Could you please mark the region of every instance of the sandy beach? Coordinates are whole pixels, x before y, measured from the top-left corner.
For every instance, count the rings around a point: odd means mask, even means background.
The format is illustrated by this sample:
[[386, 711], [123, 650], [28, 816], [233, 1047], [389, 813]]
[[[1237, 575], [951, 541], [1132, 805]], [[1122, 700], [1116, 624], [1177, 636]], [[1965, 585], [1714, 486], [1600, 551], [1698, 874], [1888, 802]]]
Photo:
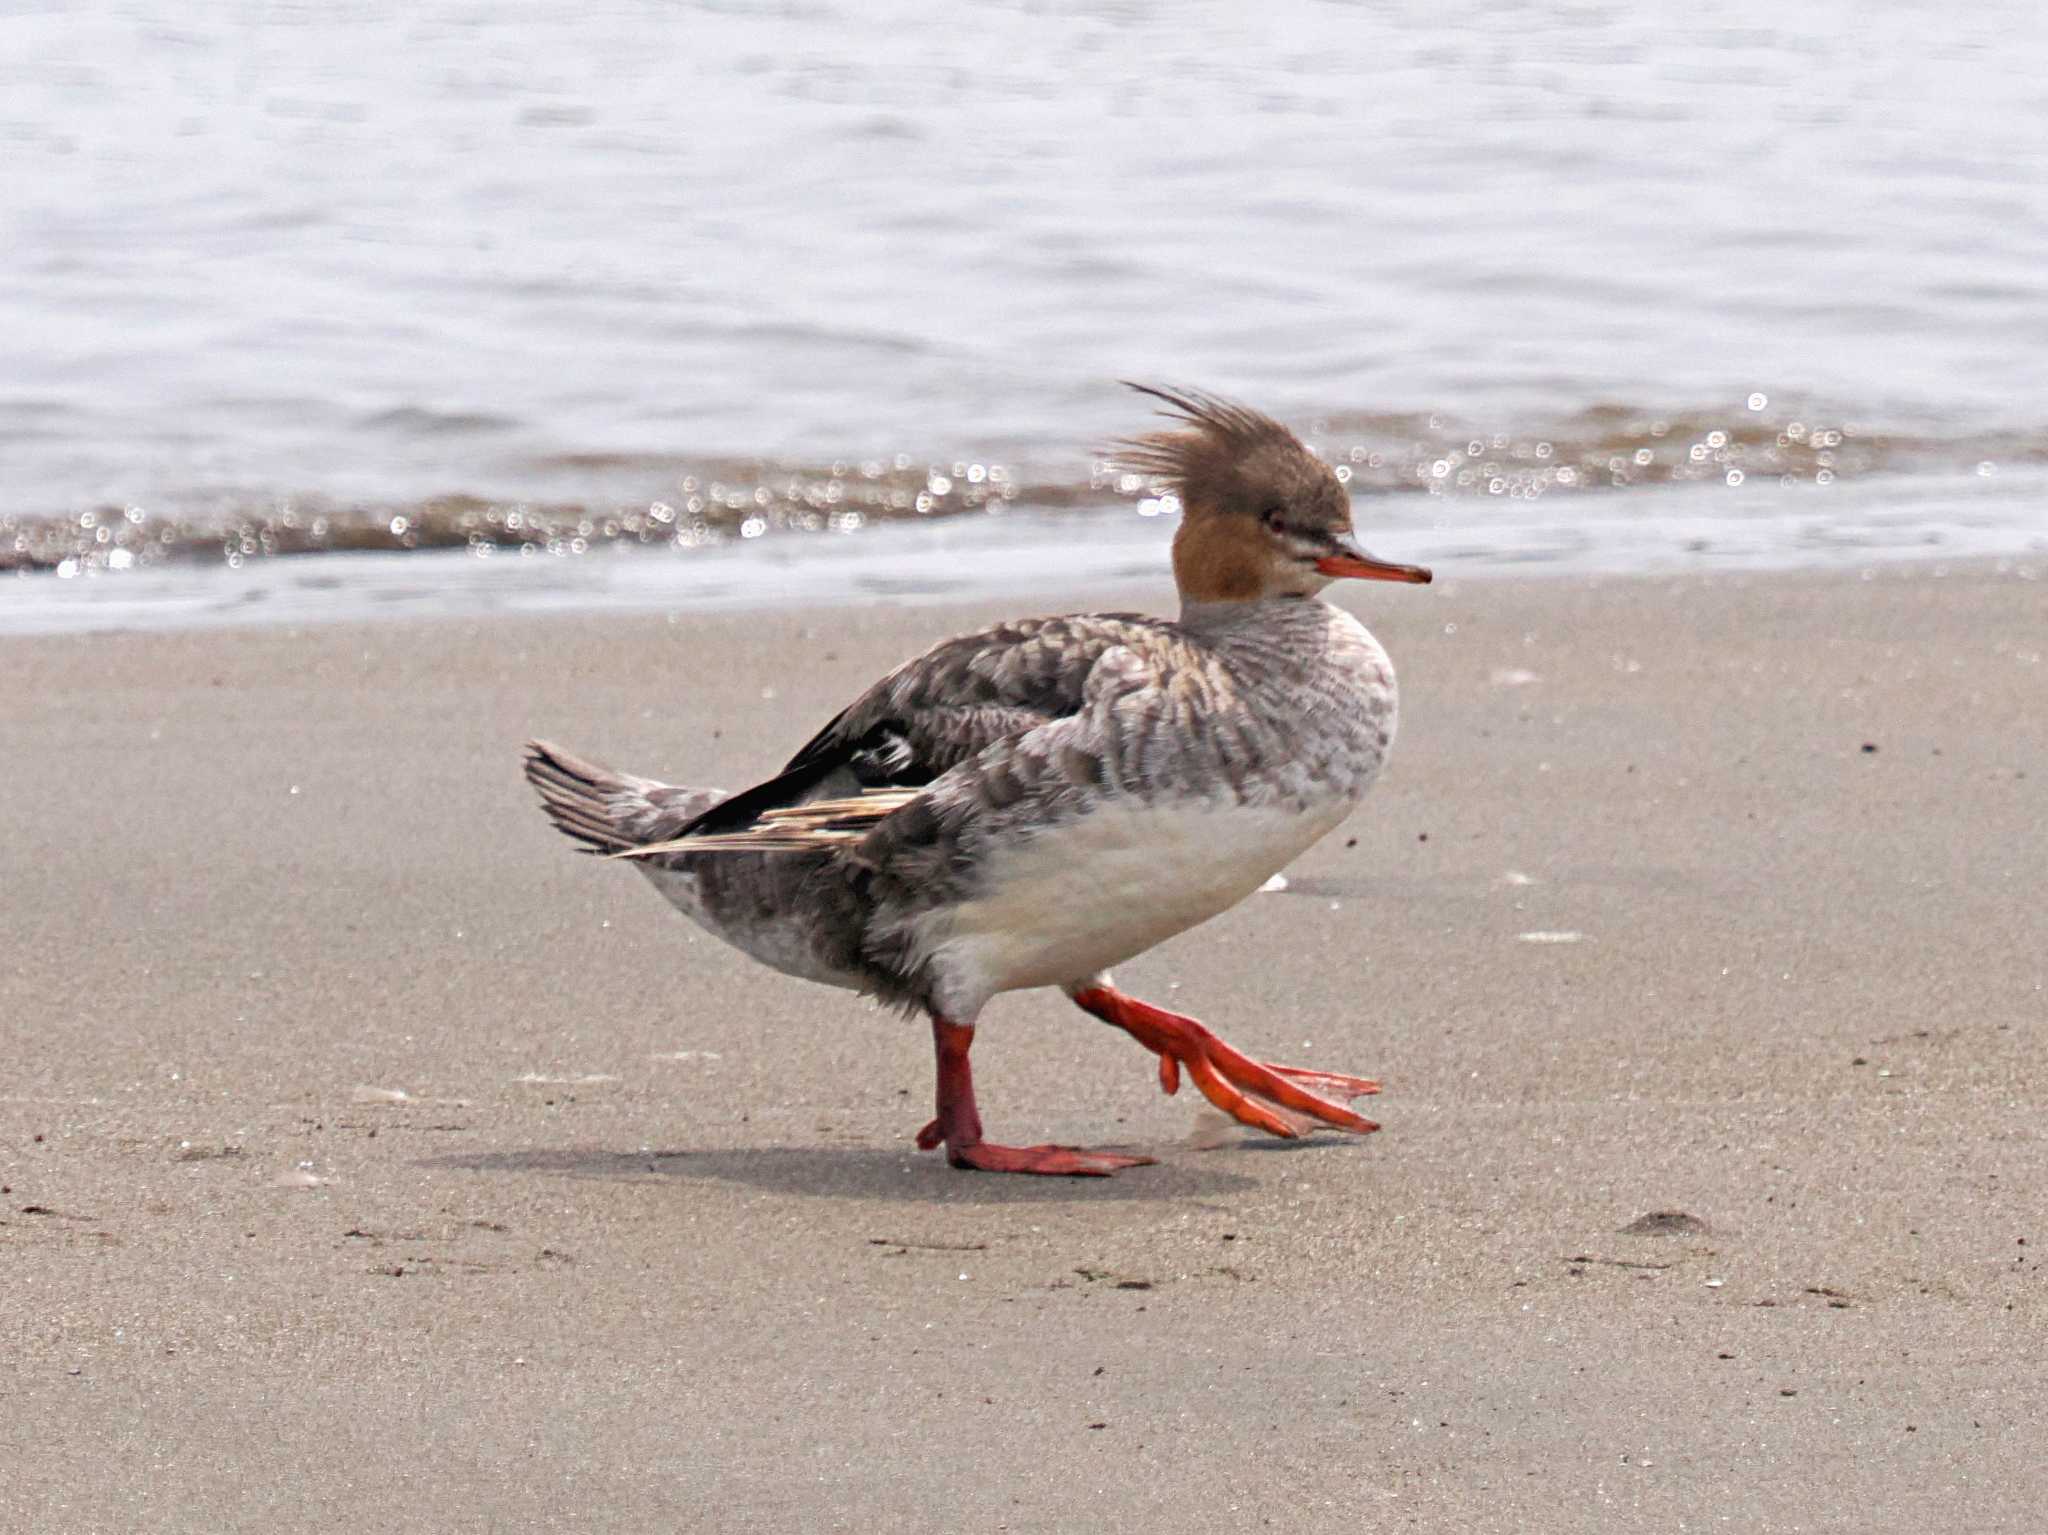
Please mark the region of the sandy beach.
[[[2039, 1531], [2048, 1491], [2048, 919], [2048, 582], [2008, 569], [1478, 583], [1356, 594], [1402, 673], [1403, 737], [1368, 806], [1268, 893], [1119, 972], [1127, 989], [1198, 1015], [1251, 1054], [1382, 1077], [1378, 1136], [1284, 1144], [1214, 1130], [1193, 1093], [1163, 1097], [1146, 1054], [1048, 992], [999, 999], [975, 1055], [992, 1136], [1136, 1145], [1162, 1161], [1102, 1183], [960, 1174], [910, 1144], [930, 1107], [929, 1035], [856, 999], [774, 976], [696, 934], [631, 872], [570, 854], [519, 777], [519, 743], [538, 733], [633, 770], [735, 787], [765, 773], [882, 669], [945, 634], [1065, 599], [689, 618], [553, 618], [8, 640], [0, 656], [0, 1527], [9, 1530], [1444, 1530]], [[1093, 606], [1167, 607], [1163, 584]]]

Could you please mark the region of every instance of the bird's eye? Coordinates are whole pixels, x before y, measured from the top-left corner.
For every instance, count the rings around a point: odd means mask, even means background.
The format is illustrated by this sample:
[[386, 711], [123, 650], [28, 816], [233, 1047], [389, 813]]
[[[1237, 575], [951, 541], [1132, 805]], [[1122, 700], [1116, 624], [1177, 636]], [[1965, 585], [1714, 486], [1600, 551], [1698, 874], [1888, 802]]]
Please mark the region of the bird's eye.
[[1281, 532], [1284, 526], [1284, 508], [1280, 503], [1274, 502], [1264, 507], [1260, 514], [1261, 523], [1270, 531]]

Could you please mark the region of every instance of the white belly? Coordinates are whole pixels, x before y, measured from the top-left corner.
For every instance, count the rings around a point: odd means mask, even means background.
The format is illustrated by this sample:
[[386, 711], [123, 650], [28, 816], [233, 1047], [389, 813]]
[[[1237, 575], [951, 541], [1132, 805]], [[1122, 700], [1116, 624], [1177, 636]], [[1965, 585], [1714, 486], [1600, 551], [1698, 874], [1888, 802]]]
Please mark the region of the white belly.
[[999, 853], [988, 862], [986, 896], [918, 919], [918, 947], [930, 956], [949, 1003], [965, 1012], [1000, 991], [1083, 981], [1235, 905], [1343, 820], [1353, 806], [1349, 800], [1338, 800], [1303, 811], [1188, 802], [1165, 805], [1105, 805]]

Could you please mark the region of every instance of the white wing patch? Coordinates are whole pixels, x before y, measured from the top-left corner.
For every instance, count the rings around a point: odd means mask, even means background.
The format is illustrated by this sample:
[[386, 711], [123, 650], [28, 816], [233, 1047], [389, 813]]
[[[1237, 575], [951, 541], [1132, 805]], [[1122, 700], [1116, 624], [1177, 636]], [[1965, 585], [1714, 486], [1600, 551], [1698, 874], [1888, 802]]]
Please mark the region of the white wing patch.
[[685, 837], [625, 850], [611, 856], [632, 859], [663, 854], [717, 852], [828, 852], [860, 840], [878, 822], [924, 794], [924, 788], [889, 788], [766, 810], [753, 825], [736, 831]]

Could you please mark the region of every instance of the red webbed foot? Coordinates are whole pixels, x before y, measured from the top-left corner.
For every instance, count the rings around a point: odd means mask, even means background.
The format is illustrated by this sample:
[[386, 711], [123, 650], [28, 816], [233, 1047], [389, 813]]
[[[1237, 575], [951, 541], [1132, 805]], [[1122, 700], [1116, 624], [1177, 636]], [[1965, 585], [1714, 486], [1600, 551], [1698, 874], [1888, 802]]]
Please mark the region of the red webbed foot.
[[1026, 1147], [1009, 1147], [986, 1142], [975, 1142], [964, 1146], [948, 1145], [948, 1161], [955, 1167], [994, 1172], [1037, 1174], [1041, 1175], [1106, 1177], [1122, 1169], [1155, 1163], [1152, 1157], [1046, 1144]]
[[1156, 1164], [1154, 1157], [1048, 1144], [1026, 1147], [1009, 1147], [978, 1140], [964, 1144], [948, 1144], [941, 1120], [934, 1119], [919, 1131], [915, 1143], [926, 1152], [947, 1145], [948, 1161], [955, 1167], [986, 1171], [1065, 1176], [1108, 1176], [1124, 1168]]
[[1183, 1066], [1209, 1102], [1237, 1120], [1283, 1138], [1295, 1138], [1322, 1125], [1362, 1135], [1380, 1126], [1345, 1106], [1349, 1099], [1379, 1092], [1378, 1082], [1357, 1076], [1258, 1062], [1236, 1050], [1195, 1019], [1152, 1006], [1105, 986], [1072, 993], [1074, 1002], [1088, 1012], [1126, 1030], [1160, 1057], [1159, 1074], [1162, 1087], [1169, 1095], [1177, 1091]]
[[1106, 1177], [1126, 1168], [1153, 1164], [1155, 1159], [1146, 1156], [1047, 1144], [1024, 1147], [1005, 1146], [984, 1141], [974, 1094], [968, 1055], [974, 1034], [971, 1026], [955, 1025], [935, 1015], [933, 1023], [937, 1057], [937, 1116], [918, 1132], [915, 1143], [923, 1151], [945, 1146], [949, 1163], [956, 1168], [1054, 1176]]

